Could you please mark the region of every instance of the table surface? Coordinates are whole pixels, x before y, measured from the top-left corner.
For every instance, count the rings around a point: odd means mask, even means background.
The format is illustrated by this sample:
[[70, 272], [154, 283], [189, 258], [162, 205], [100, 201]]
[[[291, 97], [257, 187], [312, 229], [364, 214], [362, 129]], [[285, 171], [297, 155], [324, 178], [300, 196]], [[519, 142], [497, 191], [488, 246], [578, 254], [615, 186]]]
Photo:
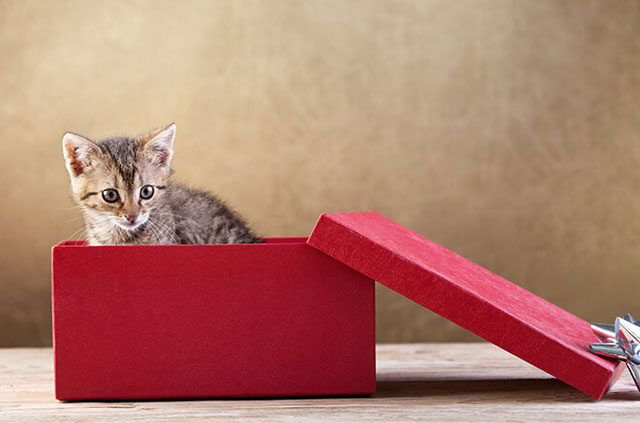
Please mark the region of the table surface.
[[220, 421], [287, 421], [292, 422], [325, 421], [488, 421], [530, 422], [535, 421], [609, 421], [613, 422], [638, 421], [640, 412], [640, 396], [627, 371], [602, 401], [596, 401], [530, 365], [488, 343], [465, 344], [389, 344], [377, 346], [377, 394], [369, 396], [291, 399], [211, 400], [180, 401], [58, 402], [53, 396], [52, 350], [48, 348], [0, 349], [0, 422], [75, 421], [97, 422], [106, 421], [211, 422]]

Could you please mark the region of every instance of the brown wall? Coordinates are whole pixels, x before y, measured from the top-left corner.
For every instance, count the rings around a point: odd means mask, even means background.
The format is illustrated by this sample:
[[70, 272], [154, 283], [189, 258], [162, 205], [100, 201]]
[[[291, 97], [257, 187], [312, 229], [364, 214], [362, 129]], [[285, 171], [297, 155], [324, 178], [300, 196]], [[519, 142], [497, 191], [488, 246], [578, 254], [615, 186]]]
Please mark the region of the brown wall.
[[[178, 127], [174, 165], [178, 179], [214, 191], [234, 205], [266, 236], [308, 235], [319, 213], [374, 209], [588, 320], [609, 320], [622, 313], [640, 311], [640, 3], [636, 1], [260, 1], [0, 1], [0, 181], [3, 196], [0, 206], [0, 346], [50, 344], [49, 246], [72, 235], [81, 223], [66, 193], [67, 180], [59, 142], [66, 129], [95, 137], [134, 133], [176, 120]], [[379, 287], [377, 320], [379, 341], [460, 340], [474, 339], [468, 333], [385, 289]]]

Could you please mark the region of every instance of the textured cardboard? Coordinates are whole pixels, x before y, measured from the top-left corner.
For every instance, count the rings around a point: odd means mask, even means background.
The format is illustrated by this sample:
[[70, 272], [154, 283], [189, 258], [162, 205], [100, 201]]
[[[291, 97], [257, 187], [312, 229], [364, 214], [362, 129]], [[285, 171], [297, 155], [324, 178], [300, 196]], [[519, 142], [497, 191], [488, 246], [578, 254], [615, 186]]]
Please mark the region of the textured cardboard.
[[592, 331], [589, 323], [439, 245], [375, 212], [322, 214], [308, 241], [310, 245], [431, 310], [599, 400], [618, 376], [622, 368], [613, 362], [590, 353], [587, 345], [598, 341]]
[[375, 345], [373, 281], [306, 244], [304, 238], [292, 239], [267, 239], [265, 244], [240, 245], [120, 246], [92, 247], [70, 241], [53, 247], [53, 313], [56, 398], [63, 400], [299, 396], [368, 394], [375, 391]]

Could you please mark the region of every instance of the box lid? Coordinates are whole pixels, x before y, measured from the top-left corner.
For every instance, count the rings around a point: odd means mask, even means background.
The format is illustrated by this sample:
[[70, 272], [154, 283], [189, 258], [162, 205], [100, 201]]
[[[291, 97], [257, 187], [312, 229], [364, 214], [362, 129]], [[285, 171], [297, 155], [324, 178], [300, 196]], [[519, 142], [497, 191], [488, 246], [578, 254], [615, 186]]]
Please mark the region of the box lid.
[[474, 263], [375, 212], [357, 212], [321, 215], [307, 243], [384, 285], [591, 396], [599, 400], [619, 375], [622, 368], [616, 363], [588, 352], [588, 344], [598, 341], [592, 331], [589, 323]]

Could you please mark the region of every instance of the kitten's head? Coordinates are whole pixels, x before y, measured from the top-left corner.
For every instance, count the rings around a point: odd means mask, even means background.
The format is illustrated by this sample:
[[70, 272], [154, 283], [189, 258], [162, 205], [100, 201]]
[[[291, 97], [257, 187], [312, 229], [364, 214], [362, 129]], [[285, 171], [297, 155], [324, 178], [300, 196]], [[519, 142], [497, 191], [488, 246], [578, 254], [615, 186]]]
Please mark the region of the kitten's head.
[[176, 130], [175, 123], [167, 126], [150, 131], [134, 138], [118, 137], [95, 142], [85, 137], [72, 133], [66, 133], [62, 141], [66, 167], [70, 176], [72, 197], [85, 212], [108, 227], [119, 227], [126, 230], [133, 230], [148, 221], [149, 213], [161, 200], [164, 188], [168, 185], [171, 172], [170, 167]]

